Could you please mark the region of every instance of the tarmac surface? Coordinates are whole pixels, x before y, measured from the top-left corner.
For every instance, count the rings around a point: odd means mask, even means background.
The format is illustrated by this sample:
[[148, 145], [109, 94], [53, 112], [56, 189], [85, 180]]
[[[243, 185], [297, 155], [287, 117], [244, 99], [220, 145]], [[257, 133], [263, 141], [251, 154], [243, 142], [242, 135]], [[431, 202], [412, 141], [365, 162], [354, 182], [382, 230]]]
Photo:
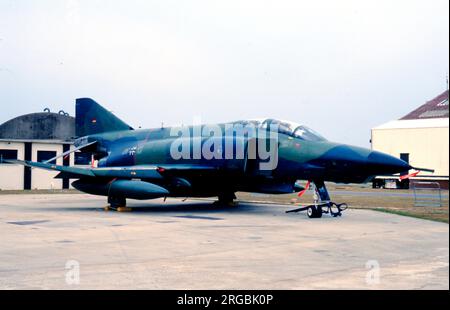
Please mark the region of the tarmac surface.
[[237, 207], [216, 207], [209, 201], [189, 200], [185, 202], [176, 199], [145, 201], [130, 201], [128, 206], [136, 208], [133, 212], [104, 211], [105, 198], [79, 194], [53, 194], [49, 195], [0, 195], [0, 289], [444, 289], [449, 290], [449, 224], [366, 210], [347, 210], [342, 218], [334, 218], [324, 215], [323, 219], [308, 219], [305, 213], [285, 214], [294, 206], [242, 203]]

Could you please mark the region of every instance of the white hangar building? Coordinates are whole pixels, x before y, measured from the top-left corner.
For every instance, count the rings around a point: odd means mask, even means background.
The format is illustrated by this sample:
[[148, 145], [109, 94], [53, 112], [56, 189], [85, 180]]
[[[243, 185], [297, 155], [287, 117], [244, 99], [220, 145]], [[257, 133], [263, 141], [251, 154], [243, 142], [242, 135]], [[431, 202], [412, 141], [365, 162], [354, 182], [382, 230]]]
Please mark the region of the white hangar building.
[[400, 119], [388, 122], [372, 129], [372, 149], [390, 154], [400, 158], [408, 162], [415, 167], [434, 169], [434, 173], [422, 172], [415, 177], [411, 178], [411, 183], [415, 180], [426, 180], [438, 182], [442, 188], [448, 188], [449, 174], [449, 93], [448, 90], [441, 94]]
[[[75, 119], [62, 111], [58, 113], [52, 113], [48, 112], [27, 114], [8, 121], [0, 125], [0, 158], [7, 159], [15, 159], [37, 161], [44, 161], [52, 158], [61, 153], [72, 149], [72, 139], [75, 135]], [[20, 190], [43, 189], [66, 189], [70, 187], [69, 179], [54, 179], [58, 172], [34, 169], [20, 165], [1, 163], [0, 159], [0, 190]], [[78, 152], [67, 157], [57, 159], [56, 164], [63, 165], [84, 165], [89, 164], [89, 158], [82, 157]]]

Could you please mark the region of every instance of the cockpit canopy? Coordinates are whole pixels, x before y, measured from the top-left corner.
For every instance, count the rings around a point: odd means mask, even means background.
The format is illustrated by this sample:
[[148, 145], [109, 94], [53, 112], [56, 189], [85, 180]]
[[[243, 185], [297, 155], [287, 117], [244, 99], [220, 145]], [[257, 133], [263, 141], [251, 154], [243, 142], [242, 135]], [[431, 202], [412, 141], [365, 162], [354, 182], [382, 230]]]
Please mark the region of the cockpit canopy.
[[275, 130], [280, 133], [296, 138], [302, 139], [308, 141], [326, 141], [326, 139], [322, 136], [313, 130], [303, 125], [294, 122], [282, 120], [272, 119], [252, 119], [250, 120], [243, 120], [235, 122], [244, 126], [251, 125], [261, 129]]

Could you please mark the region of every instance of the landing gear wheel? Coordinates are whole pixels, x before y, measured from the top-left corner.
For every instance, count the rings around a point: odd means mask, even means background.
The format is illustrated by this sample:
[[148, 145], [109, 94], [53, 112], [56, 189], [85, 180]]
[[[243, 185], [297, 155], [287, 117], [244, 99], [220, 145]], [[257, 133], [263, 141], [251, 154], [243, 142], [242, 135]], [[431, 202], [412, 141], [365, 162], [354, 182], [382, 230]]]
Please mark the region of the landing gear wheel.
[[238, 203], [234, 201], [236, 198], [235, 194], [233, 193], [225, 193], [218, 196], [218, 200], [214, 202], [214, 205], [221, 206], [231, 206], [229, 207], [237, 206]]
[[321, 218], [322, 216], [322, 207], [318, 206], [319, 207], [314, 206], [310, 206], [307, 210], [307, 214], [309, 218]]
[[126, 207], [126, 198], [122, 197], [116, 197], [110, 196], [112, 197], [108, 197], [108, 201], [110, 204], [109, 209], [117, 211], [127, 211], [130, 209]]

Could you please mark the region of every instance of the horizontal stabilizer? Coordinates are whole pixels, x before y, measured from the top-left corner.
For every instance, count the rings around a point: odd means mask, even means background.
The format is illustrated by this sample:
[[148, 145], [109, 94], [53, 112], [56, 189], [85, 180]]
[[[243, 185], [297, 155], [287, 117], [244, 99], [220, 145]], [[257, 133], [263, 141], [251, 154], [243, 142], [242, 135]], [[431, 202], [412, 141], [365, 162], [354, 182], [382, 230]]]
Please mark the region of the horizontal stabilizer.
[[80, 146], [77, 147], [71, 150], [65, 152], [44, 162], [45, 163], [50, 163], [62, 157], [64, 157], [72, 153], [83, 149], [96, 143], [97, 143], [97, 141], [93, 141], [93, 142]]

